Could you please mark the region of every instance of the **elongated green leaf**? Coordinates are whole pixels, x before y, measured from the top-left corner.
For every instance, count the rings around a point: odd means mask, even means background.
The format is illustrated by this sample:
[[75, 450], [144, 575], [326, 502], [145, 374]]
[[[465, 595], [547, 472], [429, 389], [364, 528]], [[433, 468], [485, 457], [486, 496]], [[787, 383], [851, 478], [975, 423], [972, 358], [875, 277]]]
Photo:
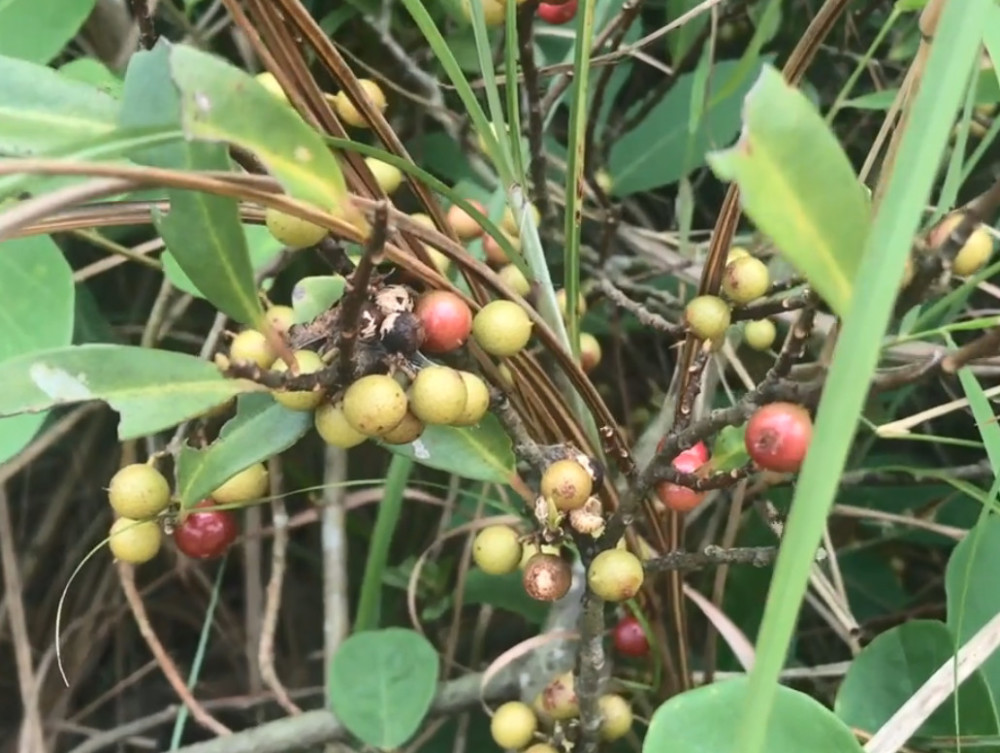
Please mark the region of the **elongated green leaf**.
[[739, 184], [744, 211], [775, 243], [780, 251], [840, 316], [847, 311], [870, 222], [870, 202], [837, 138], [805, 95], [787, 84], [777, 70], [766, 65], [746, 99], [743, 134], [734, 148], [708, 154], [708, 162], [719, 177]]
[[[738, 678], [701, 687], [674, 697], [660, 706], [653, 716], [643, 744], [643, 753], [660, 753], [668, 750], [674, 753], [743, 753], [738, 726], [720, 721], [730, 718], [733, 709], [745, 703], [749, 689], [747, 678]], [[849, 728], [820, 703], [801, 692], [778, 686], [774, 714], [766, 729], [766, 749], [771, 753], [861, 753], [862, 749]]]
[[203, 449], [196, 449], [184, 445], [178, 457], [176, 495], [184, 508], [194, 505], [231, 477], [253, 464], [263, 461], [289, 448], [304, 435], [313, 424], [312, 414], [308, 412], [292, 411], [277, 403], [267, 394], [250, 394], [239, 397], [236, 415], [223, 426], [218, 439]]
[[[953, 635], [943, 623], [932, 620], [917, 620], [900, 625], [882, 634], [872, 641], [852, 663], [837, 693], [835, 712], [847, 725], [873, 733], [882, 727], [937, 669], [951, 659], [957, 649]], [[918, 731], [917, 736], [996, 735], [999, 731], [991, 694], [982, 673], [977, 670], [960, 687], [957, 700], [952, 698], [937, 709]], [[958, 714], [958, 728], [956, 728], [956, 705]]]
[[[637, 127], [616, 141], [609, 156], [609, 170], [614, 178], [613, 193], [619, 197], [674, 183], [689, 170], [702, 166], [708, 149], [731, 142], [739, 131], [741, 103], [753, 80], [749, 75], [730, 96], [723, 98], [713, 97], [710, 91], [694, 136], [689, 136], [689, 121], [692, 115], [692, 101], [696, 77], [694, 73], [681, 76], [670, 92], [646, 117]], [[725, 61], [712, 66], [711, 81], [716, 84], [731, 78], [739, 66], [738, 61]]]
[[[48, 67], [9, 57], [0, 56], [0, 78], [3, 94], [0, 98], [0, 153], [9, 156], [22, 156], [34, 154], [111, 133], [115, 127], [118, 109], [115, 99], [93, 85], [69, 78]], [[0, 9], [0, 27], [3, 27], [3, 11]]]
[[[0, 329], [4, 333], [0, 340], [0, 363], [22, 354], [70, 344], [73, 332], [75, 290], [72, 278], [72, 270], [58, 247], [48, 236], [30, 236], [0, 243]], [[45, 419], [45, 414], [33, 414], [0, 419], [0, 463], [5, 462], [22, 450], [35, 434]]]
[[495, 416], [489, 414], [475, 427], [464, 428], [445, 426], [427, 426], [420, 438], [407, 445], [382, 445], [389, 451], [412, 458], [419, 464], [457, 474], [464, 478], [497, 483], [508, 483], [515, 472], [515, 460], [510, 439]]
[[329, 667], [329, 697], [333, 711], [348, 730], [369, 746], [382, 750], [398, 749], [414, 735], [430, 709], [436, 691], [439, 672], [437, 651], [429, 641], [417, 632], [400, 628], [388, 628], [383, 630], [367, 631], [353, 635], [341, 644]]
[[251, 76], [217, 57], [184, 45], [177, 45], [170, 50], [170, 65], [173, 78], [180, 91], [182, 120], [186, 132], [191, 138], [235, 144], [255, 153], [292, 196], [308, 201], [328, 211], [340, 209], [347, 196], [346, 185], [338, 162], [325, 145], [320, 134], [306, 124], [297, 113], [272, 95]]
[[75, 36], [94, 8], [97, 0], [3, 0], [0, 4], [0, 54], [45, 64], [53, 59], [67, 43]]
[[291, 295], [291, 302], [294, 313], [293, 321], [298, 324], [310, 322], [341, 299], [346, 288], [346, 279], [340, 275], [302, 277], [295, 285]]
[[62, 76], [91, 85], [95, 87], [116, 99], [120, 98], [123, 87], [123, 80], [99, 60], [89, 57], [75, 59], [59, 67], [58, 71]]
[[118, 431], [119, 438], [123, 440], [144, 436], [170, 427], [201, 414], [240, 393], [264, 390], [259, 385], [243, 380], [225, 379], [213, 363], [186, 354], [131, 346], [109, 345], [82, 345], [25, 354], [0, 363], [0, 417], [47, 410], [57, 406], [99, 400], [107, 403], [121, 415]]

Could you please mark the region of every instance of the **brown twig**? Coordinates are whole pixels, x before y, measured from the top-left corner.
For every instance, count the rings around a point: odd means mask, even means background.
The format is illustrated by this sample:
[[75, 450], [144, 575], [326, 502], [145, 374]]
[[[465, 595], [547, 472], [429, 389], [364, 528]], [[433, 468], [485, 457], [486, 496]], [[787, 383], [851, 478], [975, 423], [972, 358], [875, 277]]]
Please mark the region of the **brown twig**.
[[734, 564], [764, 567], [773, 563], [777, 555], [777, 547], [751, 547], [725, 548], [717, 546], [706, 546], [701, 552], [680, 551], [668, 553], [644, 562], [644, 567], [647, 572], [656, 573], [674, 570], [691, 571], [726, 564], [730, 565]]
[[520, 10], [517, 20], [518, 34], [519, 59], [524, 79], [523, 90], [527, 104], [528, 116], [528, 139], [531, 158], [529, 168], [532, 181], [532, 196], [543, 220], [547, 222], [552, 219], [554, 208], [549, 195], [546, 177], [546, 157], [543, 138], [544, 125], [537, 70], [534, 57], [533, 23], [538, 0], [530, 0]]
[[147, 0], [129, 0], [129, 4], [139, 29], [142, 46], [146, 49], [152, 49], [155, 45], [158, 39], [153, 20]]
[[944, 373], [953, 374], [970, 362], [980, 358], [996, 355], [1000, 349], [1000, 327], [992, 327], [974, 340], [964, 345], [943, 359], [941, 363], [941, 369]]

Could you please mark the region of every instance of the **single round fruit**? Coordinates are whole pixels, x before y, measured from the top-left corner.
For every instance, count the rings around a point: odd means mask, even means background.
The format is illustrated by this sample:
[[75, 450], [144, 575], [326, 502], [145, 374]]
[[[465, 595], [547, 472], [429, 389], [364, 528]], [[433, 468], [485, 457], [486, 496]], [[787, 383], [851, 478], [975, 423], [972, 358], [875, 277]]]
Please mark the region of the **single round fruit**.
[[980, 224], [970, 235], [966, 242], [956, 255], [952, 263], [952, 270], [956, 275], [965, 276], [974, 274], [984, 267], [992, 255], [994, 246], [992, 235]]
[[554, 747], [546, 743], [535, 743], [524, 750], [524, 753], [559, 753]]
[[[565, 289], [559, 289], [556, 293], [556, 297], [560, 313], [564, 319], [567, 315], [567, 295]], [[577, 316], [583, 316], [587, 310], [586, 300], [582, 292], [578, 292], [577, 307]]]
[[472, 552], [473, 560], [482, 571], [494, 575], [504, 575], [516, 571], [520, 562], [522, 554], [522, 548], [518, 534], [514, 529], [504, 525], [492, 525], [481, 530], [475, 538]]
[[[497, 268], [507, 265], [510, 261], [507, 253], [495, 238], [492, 235], [486, 234], [483, 237], [483, 248], [487, 263]], [[520, 253], [521, 245], [520, 239], [503, 232], [503, 235], [516, 253]]]
[[602, 351], [600, 343], [594, 335], [590, 333], [581, 333], [580, 338], [580, 362], [581, 368], [585, 373], [589, 373], [600, 364], [602, 357]]
[[480, 347], [489, 354], [496, 356], [512, 356], [520, 352], [530, 340], [533, 326], [528, 314], [515, 302], [504, 300], [498, 300], [488, 303], [473, 318], [472, 333]]
[[[276, 401], [290, 410], [306, 412], [313, 410], [319, 405], [323, 398], [322, 392], [317, 390], [311, 391], [277, 391], [273, 393]], [[299, 375], [311, 374], [322, 370], [326, 366], [318, 354], [309, 350], [298, 350], [293, 353], [298, 369]], [[288, 365], [282, 360], [278, 360], [272, 367], [273, 371], [284, 373], [288, 371]]]
[[274, 97], [288, 103], [289, 101], [286, 93], [279, 83], [274, 75], [269, 71], [264, 71], [255, 76], [256, 81], [260, 84]]
[[317, 408], [314, 415], [314, 424], [318, 434], [325, 443], [332, 446], [347, 449], [363, 443], [368, 437], [354, 429], [348, 422], [343, 411], [343, 401], [336, 403], [324, 403]]
[[425, 430], [425, 424], [411, 412], [408, 409], [402, 420], [392, 429], [380, 437], [381, 441], [387, 444], [396, 445], [408, 444], [419, 438]]
[[[367, 128], [368, 124], [363, 115], [355, 106], [345, 92], [341, 90], [334, 99], [334, 104], [338, 117], [347, 124], [359, 128]], [[387, 106], [387, 101], [384, 93], [376, 82], [368, 79], [359, 79], [359, 83], [366, 97], [378, 111], [384, 112]]]
[[418, 212], [410, 215], [410, 219], [425, 227], [432, 230], [438, 229], [432, 217], [426, 213]]
[[295, 315], [292, 307], [283, 305], [275, 305], [269, 307], [265, 313], [266, 319], [275, 330], [283, 335], [287, 335], [294, 323], [294, 319]]
[[370, 156], [364, 160], [376, 181], [376, 182], [387, 195], [391, 195], [399, 188], [403, 181], [403, 173], [398, 167]]
[[274, 238], [287, 247], [294, 249], [305, 248], [317, 244], [326, 236], [328, 231], [324, 228], [311, 222], [273, 208], [268, 208], [265, 213], [265, 223], [268, 230]]
[[235, 516], [227, 510], [201, 508], [213, 508], [217, 501], [210, 498], [201, 501], [186, 515], [174, 531], [174, 539], [179, 550], [189, 557], [199, 559], [211, 559], [221, 556], [226, 552], [238, 535], [238, 524]]
[[253, 363], [262, 369], [269, 369], [277, 357], [277, 353], [263, 333], [252, 329], [246, 329], [237, 334], [230, 343], [229, 354], [230, 360], [236, 363]]
[[518, 701], [510, 701], [497, 708], [491, 720], [490, 728], [493, 739], [501, 748], [519, 750], [525, 747], [530, 743], [537, 728], [538, 721], [534, 711], [525, 703]]
[[541, 481], [541, 494], [552, 501], [558, 510], [565, 512], [582, 507], [593, 492], [593, 478], [582, 465], [571, 459], [563, 459], [550, 464], [543, 473]]
[[528, 561], [523, 570], [523, 586], [530, 597], [540, 601], [551, 602], [560, 599], [568, 592], [572, 581], [572, 573], [570, 565], [559, 556], [547, 554], [536, 554]]
[[527, 278], [519, 268], [514, 264], [507, 264], [499, 269], [498, 274], [499, 278], [519, 296], [524, 297], [530, 293], [531, 285]]
[[211, 493], [212, 499], [221, 504], [240, 504], [259, 499], [265, 496], [269, 489], [269, 476], [268, 471], [264, 463], [257, 463], [244, 469], [230, 478]]
[[628, 615], [620, 620], [613, 630], [613, 640], [616, 651], [623, 656], [636, 657], [647, 657], [650, 651], [650, 647], [647, 637], [639, 620], [634, 615]]
[[578, 2], [575, 0], [571, 0], [557, 5], [549, 3], [541, 3], [538, 7], [537, 14], [540, 19], [550, 24], [557, 25], [565, 24], [572, 20], [576, 16]]
[[[704, 441], [699, 441], [693, 446], [682, 451], [680, 454], [687, 454], [698, 460], [698, 465], [702, 465], [708, 461], [710, 457], [710, 452]], [[659, 441], [657, 448], [657, 453], [662, 452], [666, 440], [666, 436]]]
[[487, 413], [490, 403], [490, 396], [489, 389], [485, 381], [475, 374], [465, 371], [459, 371], [466, 387], [466, 401], [461, 416], [452, 423], [456, 426], [473, 426], [479, 423]]
[[760, 351], [765, 351], [769, 349], [775, 341], [777, 334], [777, 330], [775, 325], [769, 318], [747, 322], [744, 329], [744, 340], [750, 348]]
[[523, 552], [519, 563], [518, 568], [523, 572], [531, 558], [538, 554], [555, 555], [559, 555], [560, 550], [558, 546], [550, 545], [540, 545], [528, 542], [524, 544], [522, 548]]
[[577, 694], [575, 690], [575, 679], [572, 672], [567, 672], [558, 676], [543, 689], [533, 702], [533, 706], [537, 713], [555, 721], [567, 721], [579, 716], [579, 703]]
[[719, 297], [710, 295], [702, 295], [694, 298], [688, 303], [685, 309], [685, 320], [689, 328], [698, 338], [706, 340], [714, 340], [722, 337], [730, 325], [731, 314], [729, 305]]
[[424, 294], [416, 303], [415, 312], [423, 325], [424, 337], [422, 348], [427, 353], [438, 354], [450, 352], [462, 346], [468, 338], [472, 330], [473, 322], [472, 311], [461, 297], [449, 291], [439, 290]]
[[[665, 507], [676, 512], [688, 512], [698, 506], [707, 495], [707, 492], [693, 490], [687, 487], [669, 482], [662, 482], [657, 485], [656, 490], [659, 498]], [[688, 450], [679, 454], [672, 462], [672, 466], [682, 473], [694, 473], [707, 462], [701, 459], [699, 453]]]
[[171, 493], [168, 481], [156, 468], [143, 462], [124, 466], [110, 479], [108, 490], [109, 503], [119, 516], [139, 520], [151, 518], [157, 515], [168, 507]]
[[408, 409], [408, 400], [405, 392], [395, 379], [388, 375], [372, 374], [355, 381], [346, 391], [343, 400], [343, 409], [346, 420], [355, 430], [369, 437], [382, 436], [396, 427], [404, 418]]
[[613, 549], [600, 552], [592, 561], [588, 570], [588, 583], [591, 589], [597, 596], [606, 601], [619, 602], [633, 597], [640, 591], [644, 578], [642, 563], [636, 556], [627, 550]]
[[605, 195], [611, 195], [614, 186], [612, 177], [606, 169], [602, 168], [597, 170], [594, 176], [594, 180], [597, 185]]
[[444, 253], [438, 249], [426, 244], [423, 246], [430, 257], [436, 270], [442, 275], [447, 275], [451, 265], [451, 259]]
[[750, 256], [746, 256], [737, 259], [727, 264], [723, 276], [722, 287], [723, 291], [730, 300], [738, 304], [747, 304], [765, 295], [770, 285], [770, 276], [766, 264], [757, 258]]
[[465, 381], [459, 371], [450, 367], [433, 365], [422, 368], [411, 383], [409, 391], [409, 406], [412, 413], [426, 424], [441, 425], [451, 425], [462, 417], [468, 397]]
[[145, 520], [139, 521], [125, 517], [118, 517], [110, 527], [108, 544], [112, 555], [118, 560], [135, 565], [142, 564], [153, 559], [159, 551], [162, 540], [162, 532], [155, 520]]
[[[512, 236], [520, 236], [519, 219], [515, 217], [512, 209], [508, 206], [505, 210], [504, 214], [501, 220], [501, 228], [508, 234]], [[540, 212], [534, 204], [528, 204], [536, 227], [540, 224], [541, 218]]]
[[741, 258], [749, 257], [750, 255], [746, 248], [739, 246], [732, 246], [728, 252], [726, 264], [729, 264]]
[[[457, 204], [452, 204], [447, 213], [447, 221], [459, 239], [466, 242], [483, 236], [484, 230], [477, 220]], [[480, 202], [473, 200], [467, 202], [483, 215], [487, 214], [485, 207]]]
[[752, 460], [765, 470], [786, 473], [798, 471], [806, 456], [812, 435], [812, 421], [809, 413], [803, 406], [785, 402], [776, 402], [764, 406], [757, 410], [748, 422], [745, 435], [745, 446]]
[[613, 742], [625, 736], [631, 729], [633, 722], [633, 714], [629, 703], [621, 696], [614, 694], [607, 694], [599, 698], [599, 707], [602, 718], [600, 733], [601, 738], [606, 742]]

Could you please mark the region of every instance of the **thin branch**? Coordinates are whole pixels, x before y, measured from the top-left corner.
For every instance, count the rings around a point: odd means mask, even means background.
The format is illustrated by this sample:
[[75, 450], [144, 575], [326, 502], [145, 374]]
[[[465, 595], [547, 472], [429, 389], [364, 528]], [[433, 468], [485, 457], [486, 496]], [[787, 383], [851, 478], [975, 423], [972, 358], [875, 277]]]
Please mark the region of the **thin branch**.
[[643, 562], [646, 572], [655, 573], [678, 570], [685, 571], [698, 570], [725, 564], [738, 564], [756, 567], [764, 567], [773, 563], [777, 555], [778, 547], [758, 547], [726, 548], [715, 546], [707, 546], [700, 552], [676, 551]]
[[158, 37], [154, 24], [152, 14], [147, 0], [129, 0], [129, 4], [139, 29], [142, 46], [146, 49], [152, 49], [156, 44]]

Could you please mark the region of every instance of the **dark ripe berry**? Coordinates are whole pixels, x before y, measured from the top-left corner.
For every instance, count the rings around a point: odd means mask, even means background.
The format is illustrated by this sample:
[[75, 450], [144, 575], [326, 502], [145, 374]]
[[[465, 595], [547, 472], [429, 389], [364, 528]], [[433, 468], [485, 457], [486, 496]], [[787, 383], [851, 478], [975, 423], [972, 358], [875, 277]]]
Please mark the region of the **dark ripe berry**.
[[646, 657], [650, 651], [650, 645], [641, 624], [637, 618], [632, 615], [628, 615], [620, 620], [613, 630], [613, 640], [616, 651], [623, 656], [638, 657]]
[[179, 550], [190, 558], [210, 559], [222, 556], [238, 536], [238, 526], [235, 516], [229, 511], [216, 509], [199, 511], [199, 508], [213, 508], [216, 503], [211, 499], [205, 499], [198, 503], [183, 519], [174, 531], [174, 539]]
[[383, 320], [379, 330], [379, 335], [382, 343], [389, 352], [412, 357], [422, 345], [424, 338], [424, 328], [419, 318], [411, 312], [404, 311], [387, 314]]
[[577, 0], [570, 0], [561, 4], [541, 3], [538, 8], [537, 14], [540, 19], [548, 23], [555, 25], [565, 24], [572, 20], [576, 15], [578, 3]]
[[[695, 508], [706, 496], [707, 492], [695, 491], [687, 487], [669, 482], [662, 482], [657, 485], [656, 490], [661, 501], [668, 509], [678, 512], [687, 512]], [[673, 467], [684, 473], [695, 473], [706, 461], [702, 460], [701, 452], [694, 447], [679, 454], [672, 463]], [[704, 444], [700, 443], [703, 449]]]
[[798, 472], [806, 455], [812, 436], [812, 420], [807, 410], [800, 405], [784, 402], [778, 402], [763, 406], [753, 415], [747, 425], [745, 443], [748, 454], [762, 469], [785, 473]]
[[569, 590], [572, 580], [571, 566], [559, 556], [546, 554], [537, 554], [532, 557], [524, 567], [523, 576], [523, 583], [527, 594], [536, 600], [550, 602], [555, 601], [563, 597]]
[[437, 354], [450, 352], [462, 346], [468, 338], [472, 330], [473, 316], [471, 310], [461, 297], [449, 291], [433, 291], [422, 296], [417, 302], [415, 312], [423, 325], [424, 337], [422, 348], [425, 352]]

